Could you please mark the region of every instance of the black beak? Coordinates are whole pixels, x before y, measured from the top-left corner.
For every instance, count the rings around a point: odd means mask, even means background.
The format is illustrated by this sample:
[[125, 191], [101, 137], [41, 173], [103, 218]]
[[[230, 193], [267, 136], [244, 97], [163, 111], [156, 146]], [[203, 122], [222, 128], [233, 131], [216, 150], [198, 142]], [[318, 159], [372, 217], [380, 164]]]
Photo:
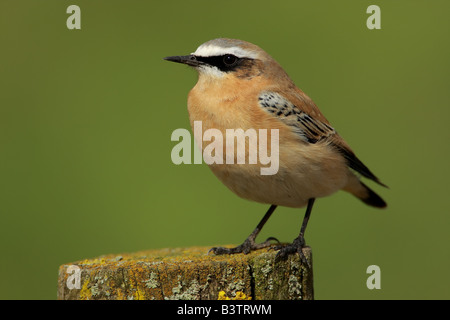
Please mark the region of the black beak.
[[197, 58], [193, 55], [187, 55], [185, 56], [173, 56], [165, 57], [164, 60], [170, 61], [178, 63], [187, 64], [187, 65], [195, 67], [200, 65], [201, 63], [201, 62], [197, 60]]

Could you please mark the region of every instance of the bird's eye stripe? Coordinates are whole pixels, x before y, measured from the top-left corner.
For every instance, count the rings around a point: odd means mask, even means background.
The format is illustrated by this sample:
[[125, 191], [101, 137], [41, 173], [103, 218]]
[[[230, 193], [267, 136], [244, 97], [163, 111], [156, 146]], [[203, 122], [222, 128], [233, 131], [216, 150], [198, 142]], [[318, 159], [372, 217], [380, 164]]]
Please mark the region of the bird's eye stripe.
[[[240, 65], [240, 63], [246, 59], [248, 58], [239, 58], [233, 55], [229, 54], [224, 54], [226, 55], [212, 56], [205, 57], [201, 56], [196, 56], [197, 60], [211, 66], [216, 67], [222, 71], [225, 72], [233, 71], [236, 67]], [[233, 59], [232, 63], [225, 63], [225, 58], [229, 58]]]
[[236, 56], [229, 54], [223, 56], [223, 63], [228, 66], [231, 66], [235, 64], [238, 60], [238, 58]]

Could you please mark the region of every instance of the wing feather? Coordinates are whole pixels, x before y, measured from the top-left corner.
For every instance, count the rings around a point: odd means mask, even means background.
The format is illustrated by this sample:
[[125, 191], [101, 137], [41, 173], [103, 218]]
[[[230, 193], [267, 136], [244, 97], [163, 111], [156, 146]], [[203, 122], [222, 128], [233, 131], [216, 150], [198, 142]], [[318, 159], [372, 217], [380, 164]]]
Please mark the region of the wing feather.
[[349, 167], [361, 174], [361, 175], [374, 181], [381, 185], [386, 187], [356, 156], [346, 142], [342, 139], [334, 128], [329, 123], [309, 97], [306, 96], [303, 92], [299, 91], [297, 95], [286, 98], [280, 93], [273, 91], [263, 91], [259, 97], [259, 103], [262, 108], [284, 123], [292, 128], [305, 142], [313, 144], [323, 141], [336, 149], [345, 159]]
[[329, 137], [336, 134], [336, 131], [329, 125], [314, 118], [304, 111], [300, 109], [290, 101], [277, 92], [265, 91], [259, 97], [259, 102], [261, 107], [274, 116], [278, 118], [283, 122], [292, 127], [294, 131], [300, 135], [305, 142], [312, 143], [316, 143]]

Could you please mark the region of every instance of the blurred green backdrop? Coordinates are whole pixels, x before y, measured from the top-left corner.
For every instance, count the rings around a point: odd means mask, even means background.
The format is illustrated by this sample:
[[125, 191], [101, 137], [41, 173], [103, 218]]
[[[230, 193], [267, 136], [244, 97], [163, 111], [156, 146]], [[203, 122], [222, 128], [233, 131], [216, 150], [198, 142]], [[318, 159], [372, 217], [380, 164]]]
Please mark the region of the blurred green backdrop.
[[[279, 61], [296, 83], [312, 98], [357, 154], [391, 189], [385, 189], [369, 183], [390, 205], [385, 211], [373, 209], [344, 192], [317, 201], [305, 238], [314, 251], [315, 299], [450, 299], [449, 206], [447, 200], [449, 190], [450, 38], [449, 1], [378, 0], [314, 1], [104, 1], [12, 1], [0, 0], [0, 299], [56, 299], [58, 265], [110, 253], [130, 252], [154, 248], [241, 243], [266, 211], [267, 206], [240, 199], [223, 186], [204, 165], [173, 165], [169, 154], [176, 143], [170, 140], [172, 130], [189, 127], [185, 98], [198, 77], [194, 70], [161, 60], [165, 56], [191, 53], [203, 42], [218, 37], [239, 38], [258, 44]], [[258, 239], [274, 236], [285, 242], [297, 236], [304, 210], [279, 208]], [[381, 7], [381, 31], [366, 28], [367, 8], [372, 3]], [[66, 7], [76, 3], [81, 9], [81, 30], [68, 30]], [[366, 268], [373, 264], [381, 267], [381, 290], [368, 290]]]

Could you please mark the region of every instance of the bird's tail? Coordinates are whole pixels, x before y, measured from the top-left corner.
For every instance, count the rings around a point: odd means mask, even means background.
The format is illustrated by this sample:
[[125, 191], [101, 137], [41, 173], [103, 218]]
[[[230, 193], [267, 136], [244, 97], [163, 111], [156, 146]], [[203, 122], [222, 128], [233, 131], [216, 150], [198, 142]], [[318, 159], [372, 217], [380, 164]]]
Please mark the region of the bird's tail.
[[377, 194], [367, 186], [359, 180], [356, 176], [352, 176], [347, 185], [344, 189], [345, 191], [349, 192], [361, 200], [365, 203], [371, 206], [379, 208], [383, 208], [387, 207], [386, 202]]

